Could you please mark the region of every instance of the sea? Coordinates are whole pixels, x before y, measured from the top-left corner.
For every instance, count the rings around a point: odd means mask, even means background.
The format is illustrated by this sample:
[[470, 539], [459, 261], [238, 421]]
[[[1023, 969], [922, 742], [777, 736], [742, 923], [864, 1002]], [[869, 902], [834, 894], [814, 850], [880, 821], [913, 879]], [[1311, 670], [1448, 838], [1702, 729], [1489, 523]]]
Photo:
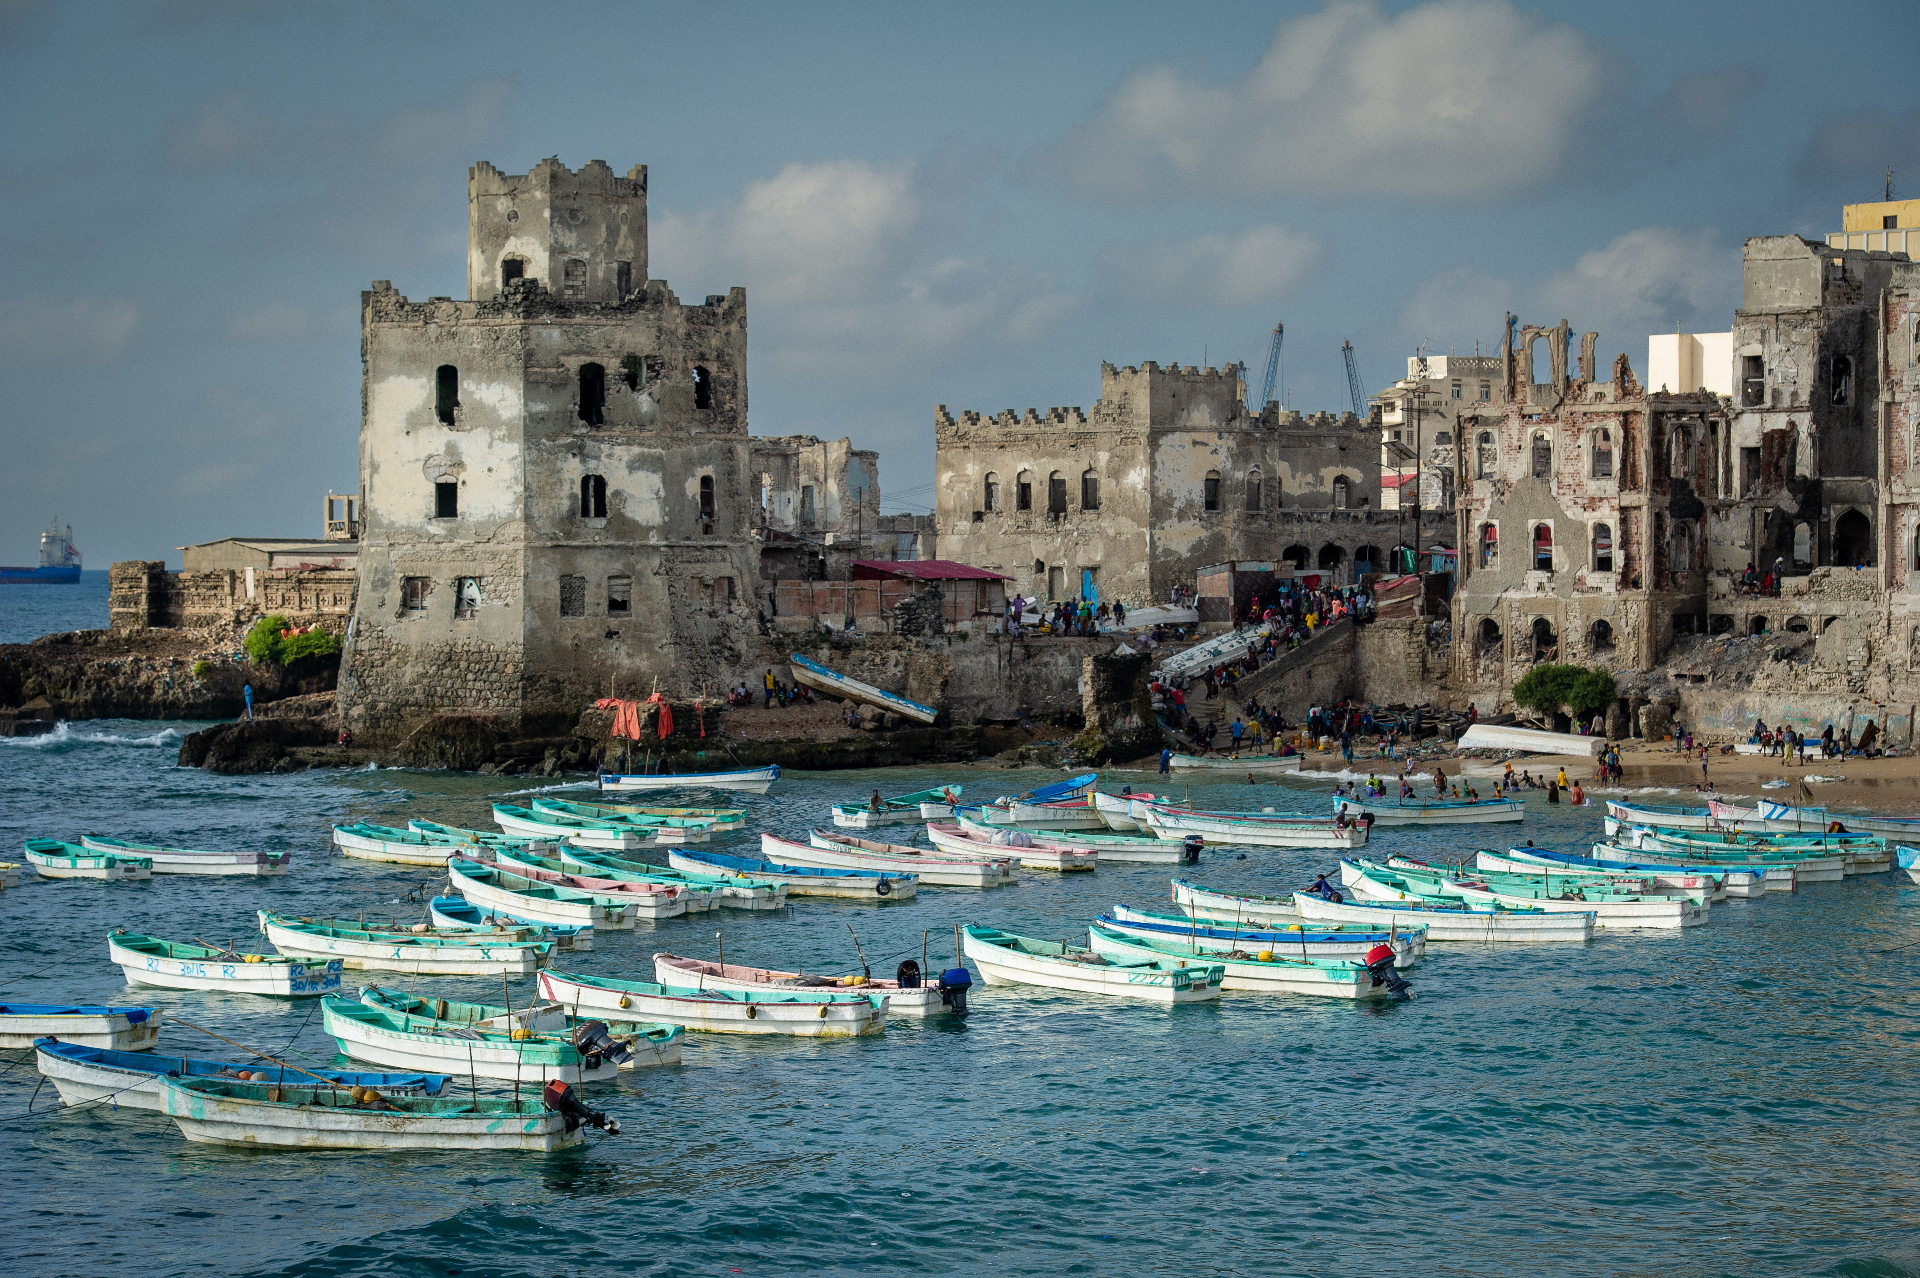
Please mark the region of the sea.
[[77, 582], [66, 584], [24, 583], [0, 584], [0, 644], [25, 643], [45, 634], [72, 630], [105, 628], [108, 624], [108, 571], [83, 569]]
[[[892, 1021], [883, 1035], [837, 1042], [690, 1034], [684, 1062], [585, 1089], [624, 1129], [557, 1156], [253, 1151], [189, 1144], [162, 1114], [97, 1107], [65, 1113], [26, 1053], [0, 1053], [0, 1161], [7, 1275], [1029, 1275], [1920, 1275], [1919, 1111], [1906, 1080], [1920, 1048], [1913, 959], [1920, 951], [1920, 887], [1885, 873], [1712, 908], [1709, 924], [1680, 932], [1600, 933], [1587, 945], [1431, 944], [1405, 1002], [1381, 1004], [1245, 993], [1180, 1008], [1032, 988], [975, 985], [968, 1017]], [[356, 820], [488, 826], [491, 802], [585, 793], [581, 783], [375, 769], [232, 778], [174, 766], [188, 723], [95, 720], [0, 744], [0, 845], [93, 832], [196, 847], [292, 851], [287, 877], [31, 882], [0, 893], [0, 996], [12, 1001], [135, 1004], [167, 1010], [161, 1051], [230, 1060], [236, 1053], [192, 1024], [300, 1065], [343, 1064], [312, 1003], [128, 987], [105, 953], [110, 928], [261, 949], [256, 911], [414, 923], [443, 883], [428, 870], [348, 860], [329, 850], [329, 826]], [[955, 926], [972, 921], [1068, 942], [1115, 902], [1170, 911], [1167, 869], [1116, 864], [1069, 876], [1022, 871], [1018, 885], [986, 891], [933, 888], [889, 905], [796, 899], [783, 913], [718, 912], [610, 933], [557, 967], [648, 980], [656, 951], [823, 972], [888, 974], [908, 956], [936, 971], [953, 962]], [[953, 782], [983, 799], [1061, 779], [1063, 772], [980, 768], [786, 774], [766, 796], [686, 791], [681, 802], [744, 806], [750, 822], [708, 846], [751, 854], [761, 830], [803, 838], [835, 802]], [[1553, 805], [1533, 794], [1523, 825], [1376, 831], [1369, 853], [1456, 861], [1490, 844], [1582, 848], [1600, 834], [1600, 808]], [[1187, 877], [1235, 893], [1288, 893], [1335, 864], [1314, 851], [1209, 849]], [[1175, 785], [1177, 795], [1210, 807], [1326, 812], [1331, 776]], [[349, 974], [472, 1001], [530, 998], [533, 982]], [[1112, 772], [1106, 785], [1151, 788], [1153, 774]]]

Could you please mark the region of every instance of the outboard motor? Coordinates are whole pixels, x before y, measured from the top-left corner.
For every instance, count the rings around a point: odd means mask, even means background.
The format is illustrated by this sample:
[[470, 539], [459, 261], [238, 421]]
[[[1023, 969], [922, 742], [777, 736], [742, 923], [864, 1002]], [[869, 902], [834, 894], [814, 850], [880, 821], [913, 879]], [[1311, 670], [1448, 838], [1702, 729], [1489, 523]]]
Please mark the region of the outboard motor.
[[632, 1053], [625, 1044], [612, 1038], [604, 1021], [594, 1020], [577, 1025], [573, 1037], [574, 1045], [583, 1057], [583, 1067], [589, 1069], [597, 1068], [603, 1061], [609, 1061], [616, 1065], [624, 1064], [633, 1059]]
[[603, 1129], [609, 1136], [617, 1136], [620, 1131], [618, 1121], [589, 1108], [580, 1101], [572, 1086], [559, 1079], [553, 1079], [546, 1084], [541, 1099], [547, 1109], [561, 1114], [565, 1120], [566, 1131], [572, 1133], [583, 1124]]
[[896, 981], [902, 989], [916, 989], [922, 987], [922, 976], [920, 968], [917, 962], [911, 959], [907, 959], [900, 963], [896, 971]]
[[974, 982], [970, 972], [964, 965], [942, 971], [938, 987], [943, 1004], [956, 1015], [963, 1017], [967, 1015], [967, 991]]
[[1403, 999], [1409, 996], [1411, 989], [1410, 983], [1398, 976], [1394, 968], [1396, 953], [1391, 945], [1381, 944], [1370, 948], [1365, 959], [1365, 965], [1375, 987], [1385, 985], [1394, 999]]
[[1200, 835], [1191, 833], [1181, 840], [1181, 854], [1183, 862], [1196, 863], [1204, 846], [1204, 841]]

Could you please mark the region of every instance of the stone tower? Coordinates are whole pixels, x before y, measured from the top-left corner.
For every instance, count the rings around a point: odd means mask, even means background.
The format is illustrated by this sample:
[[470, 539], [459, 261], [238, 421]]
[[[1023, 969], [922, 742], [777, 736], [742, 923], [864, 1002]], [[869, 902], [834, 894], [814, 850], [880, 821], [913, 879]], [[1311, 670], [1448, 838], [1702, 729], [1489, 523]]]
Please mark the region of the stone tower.
[[751, 538], [744, 289], [686, 306], [659, 280], [646, 280], [645, 167], [619, 178], [599, 160], [575, 172], [551, 159], [520, 176], [479, 163], [470, 171], [469, 300], [409, 301], [384, 280], [363, 293], [362, 526], [357, 594], [339, 690], [343, 722], [372, 741], [395, 734], [427, 712], [480, 710], [528, 733], [569, 725], [593, 696], [718, 691], [745, 666], [752, 637], [759, 548]]

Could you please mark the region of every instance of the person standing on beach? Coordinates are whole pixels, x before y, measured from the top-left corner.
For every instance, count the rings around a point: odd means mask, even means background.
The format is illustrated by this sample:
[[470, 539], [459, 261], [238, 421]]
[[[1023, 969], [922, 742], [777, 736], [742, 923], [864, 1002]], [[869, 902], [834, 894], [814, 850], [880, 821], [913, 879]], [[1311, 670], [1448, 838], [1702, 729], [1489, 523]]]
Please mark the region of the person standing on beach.
[[1702, 784], [1706, 785], [1708, 778], [1709, 748], [1703, 743], [1699, 748], [1699, 759], [1702, 775]]

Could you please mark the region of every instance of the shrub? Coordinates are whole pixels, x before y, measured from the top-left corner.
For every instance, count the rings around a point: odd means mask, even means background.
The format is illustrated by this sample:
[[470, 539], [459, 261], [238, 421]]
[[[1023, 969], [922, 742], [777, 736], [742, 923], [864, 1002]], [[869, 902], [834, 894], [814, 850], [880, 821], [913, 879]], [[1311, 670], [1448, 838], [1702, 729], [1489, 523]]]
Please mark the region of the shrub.
[[1568, 664], [1545, 664], [1536, 666], [1514, 685], [1513, 694], [1516, 703], [1543, 713], [1554, 713], [1563, 705], [1570, 706], [1575, 715], [1583, 716], [1602, 709], [1613, 701], [1617, 694], [1613, 677], [1603, 670]]
[[273, 664], [286, 665], [303, 657], [331, 655], [341, 651], [341, 641], [334, 635], [318, 629], [282, 638], [282, 632], [290, 628], [286, 619], [277, 613], [261, 617], [249, 631], [244, 640], [245, 649], [256, 664]]
[[195, 662], [192, 668], [192, 677], [198, 681], [203, 681], [212, 670], [212, 662], [203, 659]]

